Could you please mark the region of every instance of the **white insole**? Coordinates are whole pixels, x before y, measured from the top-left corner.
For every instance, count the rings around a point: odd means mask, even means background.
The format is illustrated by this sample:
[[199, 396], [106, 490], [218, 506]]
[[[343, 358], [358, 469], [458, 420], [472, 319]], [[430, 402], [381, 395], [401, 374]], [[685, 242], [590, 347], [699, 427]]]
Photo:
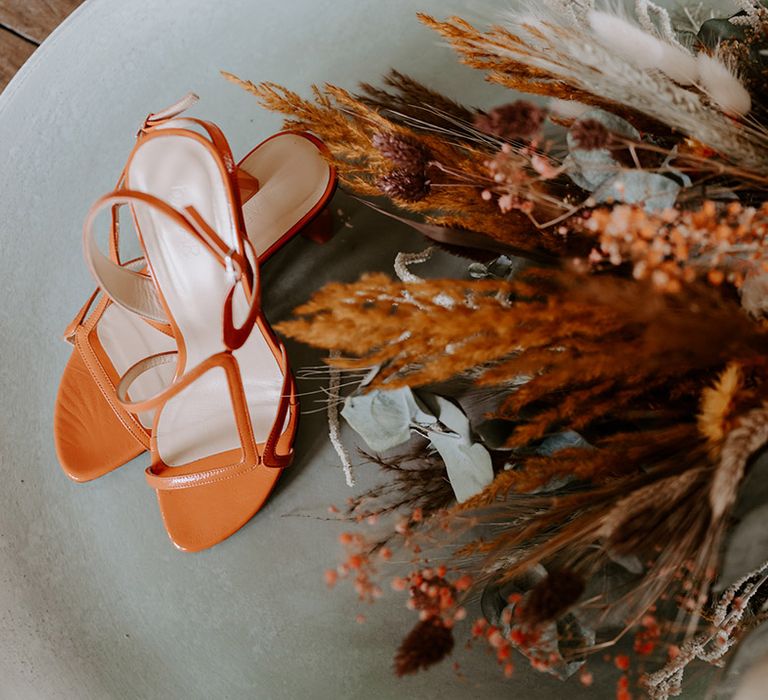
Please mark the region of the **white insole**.
[[241, 168], [258, 179], [261, 189], [242, 207], [247, 234], [260, 256], [315, 207], [328, 187], [331, 174], [327, 163], [314, 143], [307, 138], [294, 134], [280, 134], [262, 144], [240, 164]]
[[[151, 269], [179, 331], [179, 344], [186, 352], [185, 370], [191, 369], [207, 358], [223, 350], [222, 333], [222, 310], [232, 282], [223, 267], [197, 238], [159, 211], [137, 203], [133, 208]], [[176, 135], [166, 135], [143, 142], [135, 152], [128, 168], [126, 181], [129, 188], [151, 194], [181, 210], [192, 206], [230, 247], [238, 249], [234, 221], [218, 163], [205, 145], [195, 139]], [[230, 398], [230, 390], [223, 370], [214, 368], [164, 405], [154, 433], [159, 455], [167, 465], [180, 465], [241, 446]], [[261, 333], [256, 330], [235, 354], [243, 381], [255, 438], [260, 443], [269, 434], [279, 403], [283, 376], [279, 366]], [[241, 286], [235, 292], [235, 323], [246, 316], [247, 300]]]
[[[317, 148], [309, 139], [293, 134], [281, 134], [265, 142], [239, 165], [259, 180], [260, 190], [242, 208], [248, 234], [258, 254], [263, 254], [314, 207], [327, 189], [331, 175], [327, 164]], [[216, 370], [203, 377], [164, 408], [160, 427], [159, 449], [165, 464], [177, 465], [227, 449], [239, 447], [226, 381], [221, 371]], [[222, 185], [206, 187], [207, 178], [214, 176], [213, 183], [219, 183], [219, 175], [210, 155], [202, 146], [196, 144], [204, 154], [185, 154], [177, 165], [165, 160], [164, 147], [141, 158], [162, 159], [153, 165], [148, 179], [137, 171], [134, 161], [130, 186], [165, 199], [178, 208], [191, 204], [224, 239], [231, 235], [231, 228], [220, 229], [213, 217], [219, 216], [228, 222], [229, 216], [213, 198]], [[283, 375], [257, 328], [245, 346], [235, 353], [240, 364], [257, 442], [264, 440], [272, 426]], [[99, 339], [119, 375], [143, 357], [175, 348], [175, 342], [128, 311], [111, 304], [96, 327]], [[178, 232], [165, 267], [183, 275], [188, 266], [192, 286], [190, 302], [193, 308], [197, 306], [194, 276], [195, 265], [184, 263], [182, 271], [172, 260], [175, 249], [184, 256], [211, 256], [183, 232]], [[173, 369], [167, 365], [149, 371], [137, 381], [132, 392], [135, 398], [154, 395], [171, 381]], [[215, 322], [194, 332], [217, 340], [221, 337], [222, 298], [218, 310], [206, 307], [205, 318]], [[151, 427], [152, 413], [144, 413], [139, 417], [145, 427]], [[194, 351], [201, 360], [207, 357], [200, 345]], [[192, 170], [186, 170], [186, 157], [196, 164]], [[193, 357], [188, 355], [186, 370], [194, 366]], [[239, 294], [239, 307], [244, 306], [244, 296]], [[160, 170], [159, 182], [151, 175]], [[189, 354], [190, 338], [184, 337]], [[166, 288], [160, 284], [170, 306]], [[157, 262], [153, 256], [153, 265], [158, 275]], [[197, 196], [201, 201], [184, 201]], [[148, 232], [141, 228], [146, 243]], [[199, 268], [214, 269], [201, 263]], [[221, 267], [213, 263], [220, 275]]]

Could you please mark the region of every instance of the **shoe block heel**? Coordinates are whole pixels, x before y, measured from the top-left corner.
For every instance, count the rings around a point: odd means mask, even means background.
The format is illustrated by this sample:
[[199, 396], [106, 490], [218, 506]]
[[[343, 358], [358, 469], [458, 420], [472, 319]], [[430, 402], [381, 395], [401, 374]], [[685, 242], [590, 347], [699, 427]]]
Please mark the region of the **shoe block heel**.
[[317, 244], [324, 244], [331, 240], [335, 235], [333, 214], [330, 207], [325, 207], [314, 219], [301, 230], [301, 235]]
[[236, 175], [238, 187], [240, 191], [241, 204], [244, 204], [252, 198], [260, 189], [260, 184], [258, 179], [242, 168], [238, 167]]

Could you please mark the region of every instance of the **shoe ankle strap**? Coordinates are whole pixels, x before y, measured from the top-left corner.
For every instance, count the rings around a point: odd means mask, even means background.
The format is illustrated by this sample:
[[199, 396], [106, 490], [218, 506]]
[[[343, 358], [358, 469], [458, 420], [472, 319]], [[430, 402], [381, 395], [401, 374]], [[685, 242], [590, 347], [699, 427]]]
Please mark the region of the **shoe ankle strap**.
[[[181, 114], [196, 104], [199, 98], [195, 93], [190, 92], [175, 103], [164, 109], [148, 115], [137, 133], [139, 140], [142, 135], [160, 128], [175, 128], [195, 131], [195, 127], [204, 131], [221, 157], [231, 181], [233, 191], [238, 192], [241, 182], [245, 183], [251, 195], [259, 189], [258, 180], [248, 173], [240, 171], [235, 162], [229, 145], [222, 131], [213, 123], [190, 117], [179, 118]], [[112, 208], [109, 244], [110, 259], [115, 263], [136, 271], [145, 267], [145, 261], [141, 258], [125, 263], [120, 262], [120, 231], [119, 214], [120, 204]], [[64, 339], [72, 344], [77, 329], [84, 321], [89, 311], [101, 290], [96, 289], [64, 331]], [[155, 303], [148, 302], [141, 305], [145, 312], [140, 315], [149, 323], [165, 333], [171, 333], [165, 315], [158, 319], [157, 312], [162, 313], [159, 302]], [[131, 288], [141, 289], [148, 299], [156, 294], [152, 285], [134, 280], [129, 283]], [[119, 191], [125, 189], [125, 171], [122, 171], [114, 190]]]
[[[162, 200], [147, 193], [122, 190], [101, 197], [92, 207], [87, 216], [84, 228], [83, 243], [85, 260], [100, 287], [113, 302], [150, 321], [167, 322], [167, 314], [161, 302], [153, 279], [130, 268], [116, 263], [101, 251], [95, 239], [94, 226], [96, 216], [106, 208], [115, 209], [126, 205], [150, 207], [162, 216], [171, 219], [180, 230], [196, 239], [231, 276], [232, 286], [224, 302], [223, 315], [223, 343], [228, 350], [235, 350], [244, 343], [261, 313], [258, 257], [250, 241], [244, 236], [239, 236], [240, 250], [233, 249], [211, 228], [193, 207], [188, 207], [182, 212]], [[238, 284], [242, 284], [249, 299], [249, 312], [242, 326], [236, 327], [234, 323], [233, 298]]]

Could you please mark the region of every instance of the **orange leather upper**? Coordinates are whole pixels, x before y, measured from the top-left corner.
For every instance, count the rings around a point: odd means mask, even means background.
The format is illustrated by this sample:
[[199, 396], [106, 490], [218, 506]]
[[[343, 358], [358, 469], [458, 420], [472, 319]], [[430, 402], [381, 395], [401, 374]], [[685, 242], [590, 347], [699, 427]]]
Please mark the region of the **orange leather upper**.
[[[235, 169], [228, 147], [224, 148], [218, 138], [206, 140], [196, 132], [165, 126], [141, 135], [128, 161], [127, 171], [138, 148], [151, 139], [180, 136], [203, 145], [218, 164], [235, 230], [237, 247], [231, 248], [191, 205], [180, 211], [149, 193], [124, 189], [116, 191], [98, 200], [87, 217], [84, 233], [86, 258], [99, 283], [113, 301], [153, 320], [166, 317], [178, 343], [178, 350], [149, 357], [130, 368], [118, 385], [117, 396], [123, 409], [135, 413], [156, 408], [151, 442], [152, 464], [147, 470], [147, 480], [156, 491], [167, 530], [173, 542], [181, 549], [196, 550], [210, 546], [228, 536], [252, 516], [272, 489], [281, 469], [290, 463], [298, 416], [296, 391], [284, 348], [271, 331], [261, 311], [257, 255], [245, 235]], [[116, 263], [113, 255], [104, 256], [95, 245], [92, 232], [96, 214], [109, 207], [115, 220], [117, 209], [124, 204], [151, 208], [173, 223], [174, 229], [192, 237], [234, 278], [224, 303], [222, 322], [223, 350], [188, 369], [184, 338], [161, 288], [154, 282], [156, 275], [144, 276]], [[214, 368], [224, 369], [241, 449], [207, 456], [182, 465], [166, 465], [160, 456], [157, 441], [157, 429], [165, 404]], [[282, 370], [283, 384], [272, 428], [261, 446], [255, 441], [239, 364], [232, 352], [242, 346], [252, 332], [260, 333]], [[176, 377], [170, 385], [149, 399], [130, 401], [128, 393], [131, 384], [145, 371], [176, 360]], [[246, 319], [239, 328], [234, 324], [232, 304], [234, 292], [239, 283], [250, 303]], [[243, 501], [241, 488], [258, 473], [259, 490]], [[233, 503], [243, 504], [239, 511], [222, 519], [221, 513], [231, 511]], [[193, 504], [197, 521], [191, 538], [189, 526]], [[145, 248], [140, 225], [135, 222], [140, 241]], [[147, 280], [153, 285], [154, 294], [148, 294]], [[149, 257], [146, 263], [151, 271], [154, 263]], [[272, 478], [263, 472], [265, 468], [273, 474]], [[201, 501], [202, 492], [209, 495]]]

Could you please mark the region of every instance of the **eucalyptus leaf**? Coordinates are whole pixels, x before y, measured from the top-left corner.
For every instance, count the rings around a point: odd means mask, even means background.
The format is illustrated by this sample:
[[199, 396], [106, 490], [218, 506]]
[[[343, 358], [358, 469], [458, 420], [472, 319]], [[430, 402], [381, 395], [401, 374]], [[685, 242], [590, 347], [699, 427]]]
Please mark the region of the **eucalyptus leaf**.
[[611, 561], [620, 566], [630, 573], [636, 575], [641, 575], [645, 569], [640, 559], [635, 555], [622, 555], [610, 552], [610, 550], [606, 552]]
[[768, 683], [768, 626], [762, 625], [746, 636], [738, 645], [735, 652], [729, 660], [725, 677], [718, 685], [716, 697], [721, 700], [764, 700], [766, 696], [765, 690]]
[[363, 395], [347, 397], [341, 414], [373, 451], [387, 451], [410, 440], [412, 430], [419, 429], [426, 432], [427, 436], [445, 463], [447, 475], [457, 500], [462, 502], [477, 494], [494, 479], [491, 455], [482, 444], [473, 442], [469, 420], [459, 406], [444, 397], [425, 393], [420, 398], [408, 388], [388, 391], [375, 390]]
[[752, 460], [741, 486], [732, 513], [733, 518], [739, 520], [745, 517], [747, 513], [768, 503], [768, 450], [761, 450], [757, 456]]
[[471, 433], [469, 419], [457, 405], [441, 396], [434, 396], [437, 403], [438, 409], [436, 413], [441, 423], [459, 436], [464, 442], [471, 442]]
[[490, 454], [480, 443], [471, 444], [459, 436], [454, 434], [429, 431], [428, 436], [445, 463], [448, 477], [457, 500], [460, 504], [483, 490], [489, 484], [493, 481], [493, 469]]
[[608, 149], [582, 150], [572, 151], [566, 162], [566, 168], [570, 178], [581, 188], [591, 192], [598, 188], [601, 184], [613, 176], [622, 166], [613, 158]]
[[646, 211], [657, 211], [673, 207], [681, 188], [680, 184], [662, 175], [641, 170], [627, 169], [621, 169], [618, 173], [604, 182], [600, 186], [594, 193], [594, 197], [597, 202], [621, 202], [629, 204], [642, 204]]
[[572, 448], [591, 448], [592, 446], [578, 433], [574, 431], [565, 431], [550, 436], [543, 440], [541, 444], [536, 448], [536, 453], [543, 456], [550, 456], [562, 450]]
[[385, 451], [407, 442], [411, 435], [411, 427], [414, 422], [427, 425], [435, 422], [434, 417], [423, 409], [409, 388], [404, 388], [388, 391], [374, 390], [365, 394], [346, 397], [341, 414], [349, 424], [368, 445], [374, 451]]

